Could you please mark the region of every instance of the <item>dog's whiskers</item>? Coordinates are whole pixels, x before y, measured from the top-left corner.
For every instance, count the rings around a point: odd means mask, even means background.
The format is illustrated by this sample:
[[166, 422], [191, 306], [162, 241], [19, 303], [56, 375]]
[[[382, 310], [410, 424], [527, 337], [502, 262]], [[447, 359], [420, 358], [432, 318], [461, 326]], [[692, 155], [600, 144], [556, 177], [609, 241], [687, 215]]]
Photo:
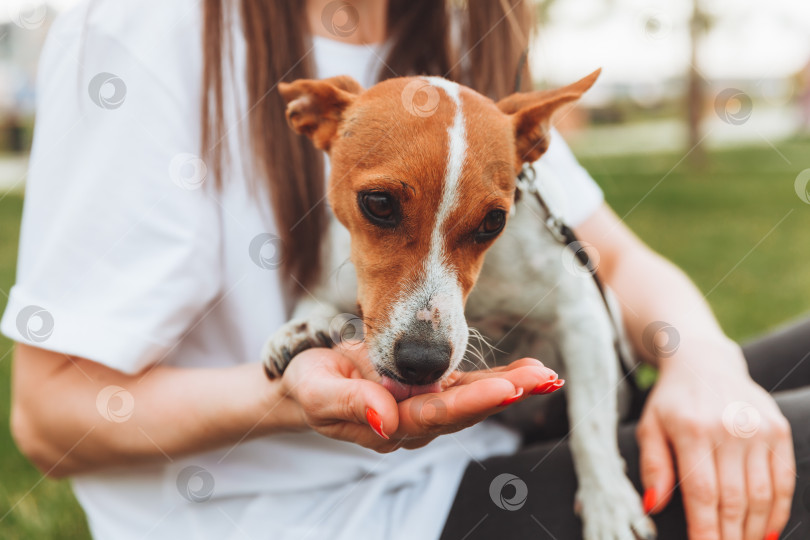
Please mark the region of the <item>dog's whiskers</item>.
[[[465, 355], [464, 361], [468, 362], [476, 368], [484, 367], [482, 368], [491, 369], [487, 361], [486, 356], [492, 356], [492, 359], [495, 360], [495, 351], [504, 353], [491, 344], [483, 334], [476, 328], [469, 327], [469, 331], [470, 337], [475, 338], [477, 344], [469, 341], [467, 351], [476, 361], [471, 360]], [[485, 347], [487, 350], [485, 354]]]

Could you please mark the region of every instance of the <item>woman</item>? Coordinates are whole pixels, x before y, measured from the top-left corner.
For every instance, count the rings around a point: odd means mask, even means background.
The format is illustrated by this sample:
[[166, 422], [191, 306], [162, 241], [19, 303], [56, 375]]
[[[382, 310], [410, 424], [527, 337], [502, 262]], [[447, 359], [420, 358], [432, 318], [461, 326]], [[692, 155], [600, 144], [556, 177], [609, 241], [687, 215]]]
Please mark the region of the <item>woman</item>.
[[[496, 99], [530, 82], [522, 55], [529, 35], [530, 6], [519, 1], [469, 0], [466, 11], [448, 16], [441, 2], [243, 0], [231, 11], [219, 0], [206, 0], [201, 8], [193, 2], [140, 2], [137, 9], [111, 2], [86, 3], [59, 18], [52, 29], [41, 60], [37, 127], [26, 196], [18, 275], [3, 320], [2, 331], [19, 342], [14, 361], [12, 430], [22, 451], [49, 476], [69, 476], [98, 538], [352, 537], [375, 538], [466, 538], [548, 533], [564, 538], [578, 538], [580, 527], [571, 511], [574, 477], [564, 446], [519, 448], [516, 434], [485, 419], [518, 392], [526, 395], [549, 375], [537, 361], [523, 360], [500, 372], [467, 374], [445, 391], [449, 405], [440, 426], [397, 404], [381, 386], [358, 377], [354, 362], [363, 351], [315, 349], [298, 354], [281, 380], [267, 382], [255, 360], [263, 339], [284, 322], [293, 298], [306, 292], [318, 269], [317, 241], [325, 224], [323, 164], [318, 154], [286, 129], [277, 81], [350, 74], [367, 87], [380, 77], [425, 72], [453, 77]], [[723, 334], [698, 291], [680, 271], [645, 247], [604, 204], [601, 193], [558, 138], [544, 159], [568, 178], [575, 231], [601, 253], [600, 273], [625, 304], [627, 329], [638, 354], [661, 369], [661, 378], [645, 404], [635, 446], [632, 432], [623, 433], [622, 449], [649, 508], [658, 515], [661, 537], [703, 539], [775, 538], [788, 522], [795, 477], [790, 425], [772, 397], [749, 376], [742, 350]], [[492, 479], [501, 471], [517, 473], [534, 498], [524, 513], [498, 510], [489, 495]], [[723, 412], [734, 402], [749, 404], [760, 416], [751, 437], [737, 437], [723, 426]], [[666, 321], [679, 332], [680, 346], [673, 354], [655, 354], [656, 347], [643, 347], [643, 333], [653, 321]], [[778, 341], [790, 346], [771, 367], [748, 357], [764, 382], [809, 346], [792, 337]], [[786, 411], [795, 428], [809, 401], [806, 390]], [[789, 379], [809, 383], [808, 367], [799, 365]], [[683, 510], [672, 499], [677, 485], [683, 493]]]

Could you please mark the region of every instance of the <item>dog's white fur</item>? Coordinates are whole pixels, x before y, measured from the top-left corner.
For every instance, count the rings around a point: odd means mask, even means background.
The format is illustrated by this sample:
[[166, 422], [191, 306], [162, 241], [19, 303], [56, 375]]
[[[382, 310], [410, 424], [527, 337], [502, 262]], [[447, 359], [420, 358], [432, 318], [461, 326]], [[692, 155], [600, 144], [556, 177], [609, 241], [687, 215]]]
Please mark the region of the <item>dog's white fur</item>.
[[[546, 211], [528, 194], [523, 194], [501, 235], [487, 253], [479, 279], [467, 302], [465, 315], [461, 291], [454, 273], [446, 263], [441, 229], [450, 210], [459, 203], [455, 187], [462, 169], [466, 150], [464, 120], [458, 86], [442, 79], [427, 78], [428, 82], [445, 91], [457, 105], [453, 123], [448, 129], [449, 151], [443, 192], [421, 285], [396, 301], [387, 328], [377, 329], [377, 337], [368, 347], [374, 365], [392, 370], [394, 342], [415, 320], [431, 320], [453, 346], [450, 370], [458, 368], [467, 347], [468, 323], [508, 355], [493, 351], [495, 363], [501, 364], [522, 357], [536, 357], [565, 378], [571, 431], [570, 445], [579, 482], [576, 504], [583, 519], [585, 540], [632, 540], [636, 537], [655, 538], [655, 527], [643, 511], [640, 498], [624, 472], [624, 464], [617, 449], [616, 428], [620, 416], [627, 409], [627, 393], [614, 349], [615, 331], [598, 290], [587, 269], [572, 261], [572, 253], [543, 226]], [[336, 314], [355, 310], [357, 281], [349, 257], [349, 233], [334, 219], [324, 246], [324, 276], [319, 286], [296, 306], [293, 318], [270, 338], [261, 355], [268, 365], [280, 357], [284, 348], [292, 352], [320, 344], [319, 331], [340, 340], [330, 322]], [[533, 398], [504, 411], [507, 422], [525, 425], [537, 411], [526, 412], [526, 407], [542, 408], [543, 398]], [[431, 312], [440, 303], [441, 321], [433, 321]]]

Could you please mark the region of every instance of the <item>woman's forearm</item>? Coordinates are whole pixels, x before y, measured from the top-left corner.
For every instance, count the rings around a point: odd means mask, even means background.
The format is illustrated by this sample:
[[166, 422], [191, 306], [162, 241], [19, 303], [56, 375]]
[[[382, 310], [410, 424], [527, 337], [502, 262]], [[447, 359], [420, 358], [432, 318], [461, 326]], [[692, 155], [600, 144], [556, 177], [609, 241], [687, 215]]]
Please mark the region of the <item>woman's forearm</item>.
[[627, 335], [640, 359], [665, 369], [668, 364], [685, 358], [706, 357], [705, 351], [728, 352], [732, 354], [720, 354], [724, 359], [736, 358], [743, 362], [738, 346], [725, 336], [703, 295], [685, 274], [673, 264], [654, 252], [626, 227], [607, 205], [604, 205], [576, 230], [581, 239], [593, 245], [599, 253], [598, 273], [620, 300]]
[[238, 443], [245, 439], [275, 432], [305, 430], [297, 405], [281, 394], [280, 383], [267, 380], [258, 364], [215, 369], [182, 369], [159, 366], [138, 375], [127, 375], [97, 363], [19, 344], [14, 360], [12, 427], [16, 441], [24, 453], [42, 470], [52, 476], [62, 476], [111, 467], [140, 463], [168, 461], [174, 457]]
[[705, 299], [697, 288], [681, 270], [662, 257], [645, 248], [631, 250], [615, 262], [605, 280], [621, 301], [627, 334], [641, 359], [664, 369], [669, 362], [709, 346], [736, 348], [735, 344], [724, 334]]

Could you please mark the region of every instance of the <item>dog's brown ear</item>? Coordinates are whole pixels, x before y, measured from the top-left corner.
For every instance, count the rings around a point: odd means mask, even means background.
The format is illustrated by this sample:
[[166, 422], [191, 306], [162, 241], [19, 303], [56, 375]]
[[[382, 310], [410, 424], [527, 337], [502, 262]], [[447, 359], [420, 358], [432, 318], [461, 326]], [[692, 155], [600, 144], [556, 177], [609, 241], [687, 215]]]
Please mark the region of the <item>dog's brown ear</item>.
[[335, 136], [345, 110], [363, 90], [357, 81], [346, 75], [322, 80], [300, 79], [290, 83], [279, 82], [279, 92], [287, 103], [286, 116], [289, 124], [293, 130], [310, 138], [316, 147], [328, 152]]
[[517, 156], [516, 155], [518, 169], [523, 163], [536, 161], [548, 149], [549, 141], [549, 133], [553, 116], [562, 106], [578, 100], [584, 92], [592, 86], [601, 72], [600, 68], [586, 77], [568, 86], [554, 90], [512, 94], [497, 103], [498, 108], [503, 112], [511, 116], [514, 128]]

